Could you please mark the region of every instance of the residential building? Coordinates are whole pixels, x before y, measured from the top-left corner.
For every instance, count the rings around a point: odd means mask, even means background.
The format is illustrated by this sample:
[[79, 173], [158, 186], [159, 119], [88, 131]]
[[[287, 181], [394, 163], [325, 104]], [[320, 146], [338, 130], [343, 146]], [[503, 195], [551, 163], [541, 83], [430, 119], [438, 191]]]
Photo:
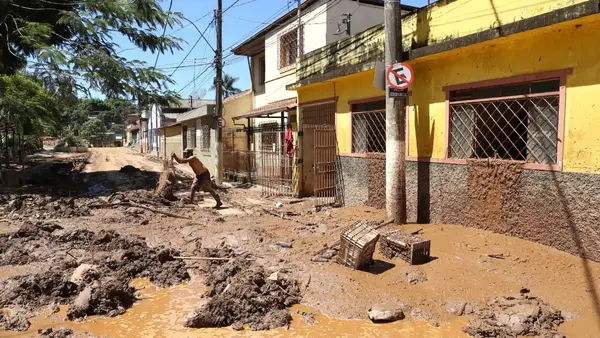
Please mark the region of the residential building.
[[[259, 166], [263, 163], [292, 163], [290, 158], [258, 158], [264, 155], [272, 156], [272, 152], [285, 154], [284, 135], [286, 126], [290, 125], [293, 131], [297, 131], [296, 119], [297, 104], [296, 93], [285, 88], [296, 81], [296, 62], [313, 51], [340, 40], [354, 32], [359, 32], [383, 22], [383, 0], [305, 0], [300, 7], [300, 29], [298, 29], [297, 9], [290, 10], [260, 31], [232, 49], [234, 54], [248, 56], [253, 96], [253, 109], [245, 114], [237, 115], [234, 120], [245, 120], [252, 133], [251, 137], [256, 157], [255, 161]], [[403, 14], [414, 11], [415, 7], [403, 6]], [[276, 172], [262, 173], [264, 177], [273, 177], [279, 169], [272, 168]], [[338, 25], [345, 18], [350, 18], [349, 25]], [[288, 183], [292, 181], [290, 177], [286, 179]], [[280, 135], [274, 133], [279, 131]]]
[[139, 143], [140, 133], [139, 135], [140, 127], [140, 115], [137, 114], [133, 115], [128, 115], [126, 118], [126, 126], [125, 128], [126, 138], [124, 146], [133, 147], [137, 147]]
[[[600, 139], [596, 136], [600, 123], [595, 117], [600, 111], [600, 65], [600, 49], [592, 48], [600, 38], [600, 0], [582, 0], [514, 1], [459, 0], [437, 2], [402, 19], [404, 58], [414, 71], [414, 81], [408, 92], [406, 118], [406, 187], [409, 222], [462, 224], [536, 241], [576, 255], [600, 261], [600, 234], [597, 230], [600, 188]], [[373, 86], [383, 55], [384, 36], [383, 25], [306, 54], [298, 66], [296, 83], [287, 88], [297, 90], [300, 105], [298, 121], [302, 123], [304, 116], [327, 103], [333, 112], [341, 162], [342, 189], [347, 204], [367, 204], [383, 208], [385, 204], [385, 92]], [[305, 155], [311, 146], [301, 141]]]
[[147, 111], [142, 112], [141, 120], [146, 123], [142, 123], [142, 143], [143, 145], [142, 152], [146, 152], [159, 157], [164, 153], [161, 148], [161, 141], [160, 128], [176, 122], [178, 116], [193, 109], [214, 101], [199, 99], [182, 99], [177, 105], [163, 106], [156, 104], [150, 105]]

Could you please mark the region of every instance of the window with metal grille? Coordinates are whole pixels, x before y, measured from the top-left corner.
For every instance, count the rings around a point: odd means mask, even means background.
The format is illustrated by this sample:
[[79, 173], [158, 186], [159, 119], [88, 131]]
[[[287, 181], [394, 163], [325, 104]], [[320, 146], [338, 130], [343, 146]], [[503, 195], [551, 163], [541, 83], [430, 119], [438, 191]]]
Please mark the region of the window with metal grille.
[[201, 130], [200, 134], [201, 138], [200, 150], [206, 152], [210, 151], [210, 144], [211, 140], [210, 133], [210, 129], [208, 125], [201, 125], [200, 130]]
[[449, 156], [456, 159], [479, 158], [496, 158], [542, 164], [557, 164], [559, 107], [560, 97], [560, 79], [548, 80], [453, 91], [449, 91], [450, 109], [450, 129]]
[[354, 104], [352, 106], [352, 153], [385, 153], [386, 128], [385, 117], [385, 100], [380, 100], [371, 102]]
[[[296, 62], [298, 51], [298, 28], [290, 30], [290, 31], [279, 36], [278, 40], [279, 48], [279, 68], [284, 69], [293, 66]], [[303, 52], [302, 47], [304, 46], [300, 46], [301, 52], [300, 50], [301, 56]], [[300, 32], [302, 35], [302, 26]]]
[[260, 128], [261, 148], [262, 151], [271, 151], [275, 152], [278, 147], [278, 139], [280, 134], [279, 129], [279, 124], [275, 122], [273, 123], [264, 123], [260, 124]]

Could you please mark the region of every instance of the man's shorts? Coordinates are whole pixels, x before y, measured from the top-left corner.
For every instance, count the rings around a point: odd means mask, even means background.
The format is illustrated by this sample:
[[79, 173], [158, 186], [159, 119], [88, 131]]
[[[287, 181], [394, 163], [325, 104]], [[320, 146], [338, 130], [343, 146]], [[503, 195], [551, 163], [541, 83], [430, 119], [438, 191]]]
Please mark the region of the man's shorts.
[[202, 189], [203, 190], [207, 190], [210, 186], [211, 182], [210, 181], [210, 175], [209, 171], [205, 171], [205, 172], [201, 174], [196, 176], [193, 181], [192, 186], [194, 189], [198, 190]]

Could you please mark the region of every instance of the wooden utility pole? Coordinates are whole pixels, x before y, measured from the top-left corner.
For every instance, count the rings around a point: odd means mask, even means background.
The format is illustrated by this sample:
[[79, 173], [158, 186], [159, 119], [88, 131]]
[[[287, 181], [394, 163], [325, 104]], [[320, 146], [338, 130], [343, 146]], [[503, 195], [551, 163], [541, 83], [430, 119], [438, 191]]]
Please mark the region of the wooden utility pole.
[[[386, 85], [386, 191], [386, 213], [388, 218], [393, 218], [396, 224], [406, 224], [406, 219], [405, 156], [405, 98], [389, 98], [390, 87]], [[401, 1], [386, 0], [384, 4], [385, 46], [385, 65], [388, 67], [393, 64], [402, 61], [402, 34], [401, 11]]]
[[[217, 39], [216, 43], [217, 45], [215, 62], [216, 64], [216, 83], [215, 87], [216, 91], [216, 114], [217, 118], [222, 117], [223, 107], [222, 96], [222, 85], [223, 81], [222, 76], [222, 70], [223, 66], [222, 61], [222, 0], [217, 0], [218, 4], [216, 12], [216, 33]], [[223, 166], [222, 159], [222, 128], [216, 127], [216, 160], [217, 172], [215, 173], [216, 183], [220, 185], [222, 182], [222, 171]]]

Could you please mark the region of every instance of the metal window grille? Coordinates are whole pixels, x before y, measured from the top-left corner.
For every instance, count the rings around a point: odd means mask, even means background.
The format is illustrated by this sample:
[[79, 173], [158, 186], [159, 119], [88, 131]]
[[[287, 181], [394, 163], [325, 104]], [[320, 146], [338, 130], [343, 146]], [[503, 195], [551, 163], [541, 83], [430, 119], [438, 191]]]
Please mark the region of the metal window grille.
[[260, 149], [262, 151], [277, 152], [279, 147], [281, 146], [281, 142], [279, 142], [281, 135], [281, 130], [278, 123], [264, 123], [260, 124], [260, 129], [261, 131], [260, 136], [261, 140]]
[[385, 110], [376, 110], [378, 111], [358, 112], [352, 112], [352, 153], [385, 153], [386, 143], [386, 131]]
[[479, 158], [498, 158], [544, 164], [557, 164], [558, 125], [559, 113], [559, 93], [547, 93], [545, 94], [523, 95], [505, 98], [493, 98], [455, 102], [450, 102], [450, 119], [451, 123], [449, 156], [456, 159]]
[[200, 150], [202, 151], [206, 151], [206, 152], [210, 151], [210, 140], [211, 142], [210, 135], [210, 127], [207, 125], [201, 125], [201, 139]]
[[314, 105], [312, 106], [302, 107], [301, 119], [303, 128], [310, 128], [316, 126], [330, 125], [331, 126], [335, 125], [335, 117], [336, 103], [326, 103], [324, 104]]
[[298, 42], [300, 39], [300, 56], [304, 55], [303, 54], [303, 28], [301, 25], [300, 29], [300, 33], [301, 37], [298, 39], [298, 30], [297, 28], [294, 28], [285, 33], [284, 33], [279, 36], [277, 41], [278, 45], [279, 63], [278, 62], [279, 69], [284, 69], [293, 66], [296, 62], [298, 55]]

